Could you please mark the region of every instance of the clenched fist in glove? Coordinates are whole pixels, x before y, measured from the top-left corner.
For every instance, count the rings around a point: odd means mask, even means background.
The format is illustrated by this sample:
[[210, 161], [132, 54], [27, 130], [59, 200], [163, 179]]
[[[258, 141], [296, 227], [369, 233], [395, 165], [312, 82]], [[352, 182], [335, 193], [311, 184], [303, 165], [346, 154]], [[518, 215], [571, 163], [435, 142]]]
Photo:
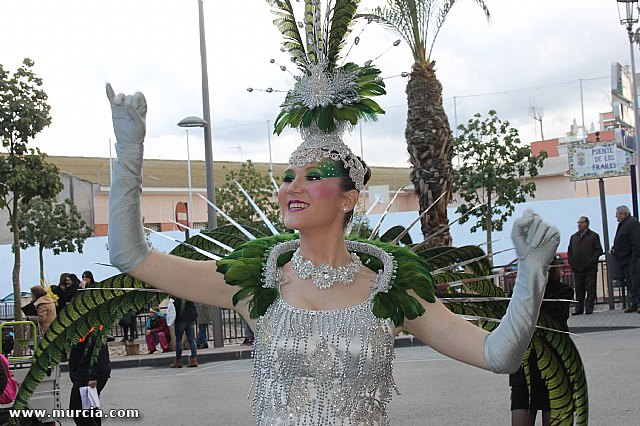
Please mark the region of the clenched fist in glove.
[[544, 222], [537, 214], [528, 209], [515, 221], [511, 235], [519, 261], [518, 266], [518, 273], [513, 293], [506, 313], [498, 327], [484, 339], [484, 353], [487, 364], [492, 371], [499, 373], [514, 373], [522, 363], [524, 355], [532, 337], [537, 321], [547, 279], [549, 265], [555, 255], [560, 239], [558, 230]]
[[143, 94], [138, 92], [131, 96], [120, 94], [116, 95], [109, 83], [106, 84], [106, 92], [111, 106], [114, 131], [117, 140], [116, 147], [117, 159], [114, 163], [109, 200], [109, 224], [108, 233], [110, 260], [112, 264], [124, 272], [129, 272], [142, 262], [149, 253], [150, 249], [146, 241], [142, 225], [142, 220], [140, 208], [140, 199], [142, 188], [143, 143], [146, 131], [146, 119], [147, 105]]

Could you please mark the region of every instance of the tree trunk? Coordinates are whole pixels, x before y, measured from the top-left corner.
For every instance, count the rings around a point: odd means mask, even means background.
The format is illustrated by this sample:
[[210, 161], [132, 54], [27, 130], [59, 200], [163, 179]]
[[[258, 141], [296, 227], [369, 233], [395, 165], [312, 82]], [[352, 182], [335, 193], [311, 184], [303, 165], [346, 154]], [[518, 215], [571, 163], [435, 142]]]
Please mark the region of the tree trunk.
[[43, 248], [41, 244], [38, 245], [39, 252], [39, 256], [40, 276], [40, 285], [44, 285], [44, 271], [43, 252]]
[[[436, 77], [433, 62], [429, 64], [414, 63], [406, 89], [408, 105], [407, 123], [405, 137], [412, 167], [410, 177], [419, 201], [419, 212], [424, 212], [443, 192], [449, 191], [422, 219], [421, 230], [425, 238], [448, 225], [447, 207], [451, 199], [453, 140], [447, 116], [444, 110], [442, 98], [442, 86]], [[448, 230], [437, 237], [431, 245], [435, 246], [451, 245], [451, 237]]]
[[486, 225], [486, 234], [487, 248], [488, 260], [492, 268], [493, 266], [493, 260], [492, 237], [492, 229], [493, 231], [492, 215], [491, 194], [486, 198], [490, 199], [489, 200], [486, 205], [487, 213], [485, 217]]
[[18, 214], [19, 214], [17, 197], [14, 194], [13, 207], [13, 211], [10, 215], [10, 219], [13, 235], [14, 263], [12, 275], [14, 298], [14, 320], [22, 320], [21, 301], [20, 274], [20, 236], [18, 224]]

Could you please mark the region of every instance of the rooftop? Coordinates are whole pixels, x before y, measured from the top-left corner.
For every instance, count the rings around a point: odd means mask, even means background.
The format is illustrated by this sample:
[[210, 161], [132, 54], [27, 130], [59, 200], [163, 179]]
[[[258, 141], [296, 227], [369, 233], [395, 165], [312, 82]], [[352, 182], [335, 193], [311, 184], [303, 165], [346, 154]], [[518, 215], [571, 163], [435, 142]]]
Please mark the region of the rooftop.
[[[144, 165], [143, 186], [149, 188], [186, 188], [188, 183], [187, 160], [144, 159]], [[63, 172], [84, 180], [98, 184], [104, 187], [110, 187], [110, 175], [109, 158], [91, 157], [48, 156], [47, 161], [57, 166]], [[368, 185], [389, 185], [391, 189], [410, 184], [410, 167], [372, 167], [372, 177]], [[238, 171], [240, 167], [240, 162], [214, 162], [214, 180], [217, 186], [221, 186], [225, 181], [225, 175], [230, 171]], [[191, 160], [192, 188], [206, 188], [205, 167], [205, 161]], [[288, 164], [274, 163], [273, 168], [276, 179], [283, 175]], [[269, 163], [253, 163], [257, 171], [264, 174], [268, 173]]]

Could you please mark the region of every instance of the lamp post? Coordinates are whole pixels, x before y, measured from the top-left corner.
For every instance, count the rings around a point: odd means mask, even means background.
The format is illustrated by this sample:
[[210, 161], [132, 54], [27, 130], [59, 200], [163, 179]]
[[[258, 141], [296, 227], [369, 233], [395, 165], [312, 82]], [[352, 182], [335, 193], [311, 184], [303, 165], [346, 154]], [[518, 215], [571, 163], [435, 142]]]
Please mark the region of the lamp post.
[[268, 147], [269, 151], [269, 174], [271, 178], [272, 180], [273, 178], [273, 170], [272, 159], [271, 138], [271, 133], [270, 120], [266, 120], [267, 126]]
[[626, 29], [629, 38], [630, 50], [630, 59], [632, 75], [632, 92], [633, 98], [632, 103], [634, 112], [635, 124], [634, 132], [635, 146], [633, 157], [633, 161], [630, 167], [632, 194], [633, 215], [638, 218], [637, 182], [636, 171], [636, 167], [638, 159], [638, 134], [640, 130], [640, 118], [638, 112], [638, 100], [635, 65], [635, 56], [633, 46], [634, 39], [636, 38], [633, 29], [634, 24], [638, 23], [639, 12], [638, 7], [638, 0], [617, 0], [617, 5], [620, 22]]
[[190, 157], [189, 136], [189, 130], [185, 128], [186, 138], [187, 151], [188, 181], [189, 201], [188, 222], [190, 227], [193, 228], [193, 205], [192, 190], [191, 167]]
[[189, 200], [189, 226], [192, 227], [193, 222], [192, 218], [193, 212], [192, 187], [191, 174], [190, 151], [189, 144], [189, 128], [199, 127], [203, 128], [207, 126], [207, 122], [201, 118], [196, 116], [190, 116], [184, 118], [177, 123], [178, 127], [185, 128], [186, 136], [187, 149], [188, 163], [187, 161], [188, 169]]
[[[203, 120], [207, 123], [204, 127], [206, 180], [207, 198], [211, 203], [215, 204], [215, 191], [213, 169], [213, 160], [212, 147], [211, 126], [207, 124], [211, 122], [210, 113], [207, 62], [203, 4], [203, 0], [198, 0], [199, 12], [199, 26], [200, 44], [201, 66], [202, 88], [203, 116]], [[208, 229], [213, 229], [217, 226], [216, 217], [216, 213], [213, 208], [209, 205], [207, 210], [208, 220]]]
[[[203, 127], [204, 133], [205, 155], [206, 182], [207, 198], [212, 204], [215, 204], [215, 190], [213, 168], [213, 159], [209, 97], [208, 79], [205, 30], [203, 4], [203, 0], [198, 0], [199, 29], [201, 68], [203, 116], [199, 123], [183, 127]], [[224, 346], [222, 321], [222, 312], [220, 308], [212, 306], [212, 320], [214, 347], [220, 347]], [[207, 225], [208, 229], [213, 229], [217, 226], [216, 217], [216, 213], [209, 203], [207, 209]]]

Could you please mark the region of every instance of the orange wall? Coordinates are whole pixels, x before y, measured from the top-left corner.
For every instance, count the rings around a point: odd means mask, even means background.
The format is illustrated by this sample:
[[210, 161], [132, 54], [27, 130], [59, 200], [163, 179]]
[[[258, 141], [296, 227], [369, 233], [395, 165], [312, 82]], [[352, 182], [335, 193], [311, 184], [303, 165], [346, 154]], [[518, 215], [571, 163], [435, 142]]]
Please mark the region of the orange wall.
[[[161, 231], [178, 230], [177, 226], [168, 220], [175, 220], [175, 207], [178, 202], [189, 202], [188, 191], [182, 194], [178, 193], [165, 193], [143, 192], [142, 199], [141, 213], [144, 218], [145, 223], [160, 223]], [[107, 234], [108, 226], [108, 192], [96, 194], [95, 201], [95, 236], [103, 236]], [[207, 202], [193, 193], [193, 209], [195, 214], [192, 218], [192, 222], [207, 222]]]

